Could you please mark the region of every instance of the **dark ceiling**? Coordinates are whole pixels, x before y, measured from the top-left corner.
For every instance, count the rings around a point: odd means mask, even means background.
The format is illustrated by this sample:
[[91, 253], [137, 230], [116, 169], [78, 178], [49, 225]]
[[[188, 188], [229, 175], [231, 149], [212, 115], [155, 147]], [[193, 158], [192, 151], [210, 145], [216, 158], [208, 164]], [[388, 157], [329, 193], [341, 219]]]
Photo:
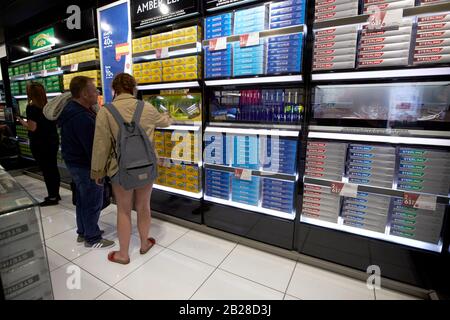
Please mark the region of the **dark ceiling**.
[[[4, 38], [11, 39], [30, 33], [53, 23], [67, 16], [66, 12], [67, 6], [74, 4], [79, 5], [81, 9], [92, 7], [98, 7], [114, 1], [98, 0], [16, 0], [0, 0], [0, 43], [4, 42]], [[4, 37], [2, 34], [4, 30]]]

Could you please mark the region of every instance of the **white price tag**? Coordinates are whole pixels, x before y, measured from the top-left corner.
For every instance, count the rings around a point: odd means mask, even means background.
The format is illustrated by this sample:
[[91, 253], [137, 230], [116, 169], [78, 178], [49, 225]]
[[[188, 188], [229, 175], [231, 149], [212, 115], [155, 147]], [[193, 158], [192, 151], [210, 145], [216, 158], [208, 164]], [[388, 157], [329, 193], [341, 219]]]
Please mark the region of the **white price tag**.
[[338, 182], [333, 182], [331, 185], [331, 192], [338, 195], [348, 197], [357, 198], [358, 186], [357, 184]]
[[78, 63], [74, 64], [72, 64], [70, 70], [71, 72], [75, 72], [78, 71]]
[[159, 48], [154, 51], [156, 51], [156, 55], [155, 53], [157, 59], [168, 58], [169, 56], [169, 52], [168, 47], [162, 47], [164, 48]]
[[436, 210], [437, 196], [433, 195], [418, 194], [410, 193], [404, 193], [403, 200], [403, 205], [414, 208], [434, 211]]
[[252, 170], [248, 169], [235, 169], [235, 177], [240, 179], [243, 180], [251, 181], [252, 179]]
[[259, 32], [255, 32], [253, 33], [245, 34], [240, 36], [240, 47], [244, 47], [255, 46], [260, 44], [260, 41]]
[[40, 72], [40, 76], [42, 77], [46, 77], [48, 72], [46, 71], [48, 70], [43, 70]]
[[368, 30], [376, 30], [390, 28], [399, 28], [400, 24], [403, 19], [403, 9], [397, 9], [385, 11], [381, 11], [381, 9], [376, 5], [371, 5], [368, 9], [367, 13], [369, 14], [368, 23]]
[[209, 51], [212, 51], [225, 50], [227, 46], [227, 38], [225, 37], [220, 37], [222, 38], [217, 38], [209, 40]]

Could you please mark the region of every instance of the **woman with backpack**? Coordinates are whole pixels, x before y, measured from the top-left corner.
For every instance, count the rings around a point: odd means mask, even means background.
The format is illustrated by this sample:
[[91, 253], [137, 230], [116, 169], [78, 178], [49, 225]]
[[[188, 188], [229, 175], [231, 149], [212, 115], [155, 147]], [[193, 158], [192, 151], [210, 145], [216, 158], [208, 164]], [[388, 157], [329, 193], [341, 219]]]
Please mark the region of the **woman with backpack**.
[[61, 200], [59, 193], [60, 183], [60, 176], [57, 164], [57, 155], [59, 148], [59, 138], [57, 130], [56, 123], [45, 118], [43, 112], [43, 108], [47, 103], [47, 99], [45, 90], [42, 84], [35, 82], [31, 82], [26, 88], [28, 103], [26, 110], [27, 122], [19, 117], [18, 120], [28, 131], [31, 152], [43, 174], [48, 194], [44, 201], [39, 206], [46, 206], [57, 205], [59, 200]]
[[117, 228], [120, 247], [119, 251], [113, 251], [108, 254], [108, 259], [112, 262], [126, 264], [130, 263], [129, 252], [129, 247], [132, 227], [131, 222], [131, 213], [134, 199], [134, 207], [137, 212], [138, 229], [141, 242], [140, 254], [146, 254], [155, 243], [155, 239], [149, 236], [151, 220], [150, 201], [153, 182], [156, 177], [157, 163], [152, 143], [155, 127], [168, 127], [171, 123], [171, 118], [166, 114], [159, 113], [154, 106], [136, 99], [137, 88], [135, 79], [130, 75], [125, 73], [121, 73], [115, 76], [112, 85], [115, 95], [112, 104], [101, 108], [97, 115], [91, 169], [91, 178], [101, 184], [103, 178], [107, 176], [111, 178], [114, 196], [117, 202]]

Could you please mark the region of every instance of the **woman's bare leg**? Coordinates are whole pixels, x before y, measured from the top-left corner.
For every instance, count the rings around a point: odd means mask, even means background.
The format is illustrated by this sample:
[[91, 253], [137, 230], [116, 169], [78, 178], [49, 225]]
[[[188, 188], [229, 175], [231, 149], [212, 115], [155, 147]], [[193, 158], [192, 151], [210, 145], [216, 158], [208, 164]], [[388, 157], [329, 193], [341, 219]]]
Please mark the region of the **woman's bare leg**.
[[141, 249], [146, 250], [150, 245], [148, 241], [149, 233], [151, 222], [151, 218], [150, 201], [152, 189], [152, 185], [148, 185], [141, 188], [135, 189], [135, 208], [137, 212], [137, 219], [138, 229], [140, 237], [141, 243]]
[[120, 249], [115, 255], [115, 259], [122, 260], [129, 260], [129, 247], [132, 227], [131, 222], [131, 215], [133, 195], [133, 190], [128, 191], [123, 188], [118, 184], [112, 184], [114, 196], [116, 200], [117, 204], [117, 229], [119, 241]]

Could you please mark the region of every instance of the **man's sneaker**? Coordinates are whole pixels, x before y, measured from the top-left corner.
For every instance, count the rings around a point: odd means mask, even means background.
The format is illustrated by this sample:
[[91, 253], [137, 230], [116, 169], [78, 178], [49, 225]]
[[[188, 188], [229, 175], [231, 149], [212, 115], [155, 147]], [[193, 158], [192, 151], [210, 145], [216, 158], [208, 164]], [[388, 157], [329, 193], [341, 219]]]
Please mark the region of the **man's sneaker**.
[[94, 249], [102, 249], [109, 248], [115, 245], [115, 242], [110, 240], [104, 239], [102, 239], [96, 243], [92, 244], [85, 242], [85, 247], [91, 248]]
[[[78, 243], [81, 243], [85, 241], [85, 240], [84, 236], [80, 235], [78, 235], [77, 240]], [[99, 230], [101, 231], [101, 235], [103, 235], [105, 231], [103, 230]]]

